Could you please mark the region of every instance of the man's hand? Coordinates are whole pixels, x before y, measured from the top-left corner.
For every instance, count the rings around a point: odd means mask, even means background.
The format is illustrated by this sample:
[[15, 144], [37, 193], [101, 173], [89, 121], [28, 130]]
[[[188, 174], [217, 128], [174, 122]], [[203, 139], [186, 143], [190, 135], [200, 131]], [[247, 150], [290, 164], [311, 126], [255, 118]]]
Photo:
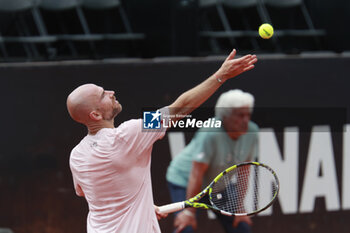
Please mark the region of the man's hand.
[[233, 226], [234, 228], [238, 228], [237, 227], [240, 222], [245, 222], [249, 225], [252, 225], [252, 221], [250, 217], [248, 216], [236, 216], [234, 217]]
[[[246, 71], [253, 69], [254, 65], [257, 61], [256, 55], [247, 55], [243, 57], [236, 59], [234, 58], [236, 54], [235, 48], [228, 56], [219, 69], [212, 75], [204, 81], [195, 87], [185, 92], [181, 95], [169, 106], [170, 114], [175, 116], [180, 115], [184, 116], [190, 114], [193, 110], [197, 108], [213, 94], [225, 81], [238, 75]], [[174, 117], [170, 120], [177, 121], [183, 117]]]
[[254, 64], [258, 61], [256, 55], [246, 55], [240, 58], [234, 59], [234, 58], [236, 54], [236, 50], [234, 48], [233, 50], [226, 59], [220, 68], [215, 74], [217, 78], [223, 81], [225, 81], [238, 75], [246, 71], [250, 70], [254, 68]]
[[192, 226], [193, 230], [197, 228], [197, 222], [194, 213], [190, 212], [192, 214], [187, 213], [188, 210], [185, 209], [176, 215], [174, 222], [174, 226], [176, 229], [175, 233], [179, 233], [185, 228], [188, 226]]
[[155, 205], [154, 206], [157, 218], [159, 220], [168, 216], [168, 214], [166, 213], [160, 213], [159, 211], [159, 207]]

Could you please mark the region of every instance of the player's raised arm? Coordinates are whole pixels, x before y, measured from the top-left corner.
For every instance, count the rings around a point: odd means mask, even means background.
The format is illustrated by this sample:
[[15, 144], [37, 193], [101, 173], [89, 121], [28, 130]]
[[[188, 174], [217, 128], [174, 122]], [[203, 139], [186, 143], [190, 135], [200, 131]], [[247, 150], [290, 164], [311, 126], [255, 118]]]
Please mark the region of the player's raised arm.
[[[204, 102], [226, 81], [246, 71], [253, 69], [254, 65], [257, 61], [256, 55], [246, 55], [240, 58], [235, 58], [236, 52], [235, 48], [231, 53], [230, 53], [221, 66], [214, 74], [201, 83], [195, 87], [185, 92], [176, 99], [174, 103], [169, 106], [170, 111], [170, 115], [177, 116], [185, 116], [198, 107]], [[172, 120], [178, 120], [181, 118], [176, 118]]]

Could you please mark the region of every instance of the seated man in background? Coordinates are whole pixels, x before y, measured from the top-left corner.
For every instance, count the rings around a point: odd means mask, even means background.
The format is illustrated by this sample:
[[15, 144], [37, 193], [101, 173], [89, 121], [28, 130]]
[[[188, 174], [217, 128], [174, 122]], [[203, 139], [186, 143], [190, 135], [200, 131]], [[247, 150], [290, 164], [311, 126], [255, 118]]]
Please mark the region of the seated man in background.
[[[219, 98], [215, 107], [215, 112], [216, 118], [222, 120], [222, 127], [214, 130], [209, 131], [202, 128], [197, 131], [194, 137], [184, 150], [173, 159], [168, 168], [166, 177], [167, 179], [172, 202], [183, 201], [196, 195], [216, 177], [221, 172], [232, 165], [247, 161], [251, 161], [257, 159], [258, 145], [258, 126], [250, 120], [255, 98], [250, 94], [236, 89], [223, 93]], [[251, 226], [252, 222], [250, 217], [245, 216], [235, 217], [224, 216], [217, 213], [217, 216], [227, 233], [247, 233], [251, 232]], [[178, 213], [175, 218], [174, 225], [177, 232], [189, 233], [198, 227], [195, 216], [196, 208], [187, 208]]]

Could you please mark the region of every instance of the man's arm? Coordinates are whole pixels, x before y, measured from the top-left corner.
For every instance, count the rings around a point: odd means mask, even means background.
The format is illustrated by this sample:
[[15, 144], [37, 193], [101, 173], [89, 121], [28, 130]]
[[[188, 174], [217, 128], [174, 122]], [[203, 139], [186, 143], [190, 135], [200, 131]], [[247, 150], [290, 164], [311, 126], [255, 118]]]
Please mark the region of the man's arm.
[[[170, 111], [170, 115], [180, 115], [185, 116], [198, 107], [204, 102], [226, 81], [246, 71], [253, 69], [254, 65], [257, 61], [256, 55], [247, 55], [237, 59], [234, 59], [236, 52], [235, 48], [229, 55], [223, 63], [221, 67], [211, 76], [201, 83], [195, 87], [187, 91], [178, 97], [169, 107]], [[181, 118], [173, 119], [174, 120], [178, 120]]]
[[[244, 202], [245, 197], [247, 193], [249, 178], [250, 171], [249, 168], [245, 167], [243, 167], [243, 171], [240, 171], [244, 174], [238, 176], [242, 176], [244, 180], [243, 181], [244, 184], [242, 189], [238, 192], [240, 192], [238, 195], [242, 198], [241, 203], [238, 204], [241, 205], [241, 208], [244, 209], [244, 205], [242, 202]], [[252, 221], [250, 217], [251, 216], [235, 216], [232, 226], [235, 228], [237, 228], [240, 222], [244, 222], [248, 224], [248, 225], [252, 225], [253, 222]]]
[[[198, 194], [201, 190], [202, 185], [203, 177], [209, 166], [208, 164], [193, 161], [192, 169], [190, 175], [189, 182], [187, 186], [186, 200], [187, 199], [191, 198], [194, 196]], [[186, 208], [186, 209], [179, 213], [176, 217], [174, 223], [175, 228], [176, 226], [176, 233], [181, 231], [187, 226], [192, 226], [195, 230], [197, 226], [195, 215], [196, 210], [194, 209], [196, 208]]]
[[[193, 197], [202, 191], [202, 187], [203, 179], [204, 175], [208, 169], [209, 165], [208, 164], [194, 161], [192, 163], [192, 169], [190, 174], [189, 181], [187, 186], [186, 199], [192, 198]], [[194, 208], [190, 208], [190, 210], [195, 212], [195, 210]]]

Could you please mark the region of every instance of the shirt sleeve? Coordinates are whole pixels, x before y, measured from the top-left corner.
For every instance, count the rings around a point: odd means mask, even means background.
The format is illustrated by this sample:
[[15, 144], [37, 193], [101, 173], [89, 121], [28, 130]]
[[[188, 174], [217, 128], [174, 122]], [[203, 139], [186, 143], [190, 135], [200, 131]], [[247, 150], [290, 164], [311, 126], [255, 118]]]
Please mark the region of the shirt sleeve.
[[[143, 129], [143, 120], [141, 119], [137, 119], [135, 120], [131, 120], [126, 122], [121, 125], [119, 130], [122, 132], [121, 134], [129, 145], [131, 147], [135, 150], [142, 152], [142, 151], [150, 149], [156, 141], [163, 138], [166, 132], [166, 128], [158, 129]], [[164, 114], [169, 115], [169, 111], [167, 107], [165, 107], [159, 110], [162, 114]]]

